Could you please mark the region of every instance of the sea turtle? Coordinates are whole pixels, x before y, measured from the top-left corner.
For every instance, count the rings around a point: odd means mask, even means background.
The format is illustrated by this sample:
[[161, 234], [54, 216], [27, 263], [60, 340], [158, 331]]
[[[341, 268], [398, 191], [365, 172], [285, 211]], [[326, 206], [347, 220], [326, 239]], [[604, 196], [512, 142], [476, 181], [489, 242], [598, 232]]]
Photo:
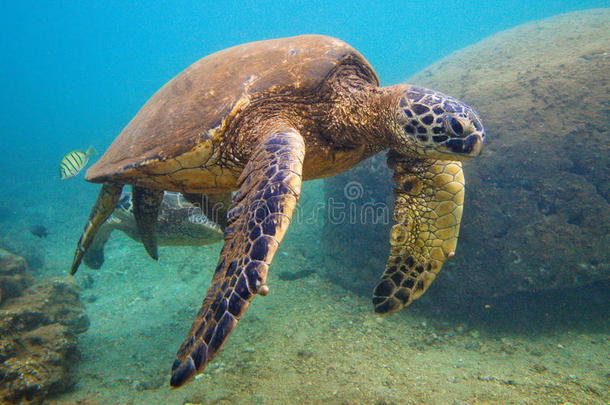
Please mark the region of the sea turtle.
[[[222, 229], [204, 215], [199, 207], [185, 200], [181, 194], [176, 192], [164, 192], [157, 220], [156, 231], [157, 244], [165, 246], [200, 246], [214, 243], [222, 240]], [[95, 235], [91, 244], [84, 255], [83, 259], [88, 268], [99, 269], [104, 261], [104, 247], [112, 232], [118, 230], [124, 233], [132, 239], [139, 242], [140, 238], [133, 213], [133, 207], [131, 201], [131, 193], [123, 191], [112, 214], [102, 225]]]
[[271, 260], [287, 229], [301, 190], [301, 181], [334, 175], [387, 148], [387, 159], [394, 172], [395, 222], [390, 235], [391, 250], [385, 271], [372, 295], [376, 313], [392, 313], [415, 300], [428, 288], [444, 261], [454, 255], [464, 195], [464, 180], [460, 161], [478, 155], [486, 134], [476, 111], [458, 100], [435, 91], [405, 84], [380, 88], [378, 78], [369, 63], [355, 50], [340, 40], [325, 36], [309, 35], [244, 44], [214, 53], [197, 61], [157, 91], [140, 110], [103, 155], [86, 173], [86, 180], [103, 184], [77, 247], [72, 267], [73, 274], [96, 231], [111, 213], [124, 185], [132, 185], [134, 213], [143, 244], [152, 257], [156, 257], [155, 224], [163, 190], [181, 191], [187, 199], [204, 201], [205, 214], [219, 224], [224, 221], [224, 243], [215, 272], [198, 314], [172, 365], [171, 386], [178, 387], [190, 379], [216, 355], [256, 294], [267, 295], [266, 277]]

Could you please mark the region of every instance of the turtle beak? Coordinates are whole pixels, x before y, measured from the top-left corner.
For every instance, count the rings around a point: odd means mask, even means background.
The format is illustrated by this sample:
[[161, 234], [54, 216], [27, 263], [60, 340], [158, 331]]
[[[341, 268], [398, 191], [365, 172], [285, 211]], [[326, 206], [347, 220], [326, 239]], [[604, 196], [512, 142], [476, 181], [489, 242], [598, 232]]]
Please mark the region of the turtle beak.
[[480, 155], [484, 141], [484, 138], [481, 136], [477, 136], [474, 141], [474, 143], [472, 151], [470, 155], [472, 157], [476, 157]]
[[446, 141], [442, 148], [448, 152], [452, 154], [461, 155], [465, 159], [478, 156], [481, 151], [484, 138], [481, 134], [473, 133], [464, 138], [454, 138]]
[[481, 152], [482, 147], [485, 139], [485, 130], [482, 124], [478, 118], [474, 113], [470, 114], [468, 118], [457, 116], [451, 113], [443, 116], [445, 129], [449, 139], [440, 144], [438, 150], [455, 155], [459, 160], [463, 160], [478, 156]]

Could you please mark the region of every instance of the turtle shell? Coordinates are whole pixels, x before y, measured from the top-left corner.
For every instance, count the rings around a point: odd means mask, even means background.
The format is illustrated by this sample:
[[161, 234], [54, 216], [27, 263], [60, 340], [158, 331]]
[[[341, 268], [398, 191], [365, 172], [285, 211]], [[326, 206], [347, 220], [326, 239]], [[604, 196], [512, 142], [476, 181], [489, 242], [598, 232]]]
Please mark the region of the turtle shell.
[[[194, 63], [167, 83], [152, 96], [123, 130], [100, 159], [86, 172], [86, 179], [95, 182], [115, 181], [122, 183], [129, 183], [145, 173], [152, 173], [171, 159], [177, 170], [183, 167], [195, 167], [203, 164], [213, 151], [212, 145], [223, 144], [218, 140], [223, 134], [227, 118], [248, 105], [251, 100], [283, 94], [293, 95], [314, 92], [336, 66], [348, 59], [359, 66], [363, 76], [369, 78], [372, 83], [378, 84], [378, 79], [367, 61], [355, 50], [344, 42], [330, 37], [315, 35], [302, 36], [249, 43], [226, 49], [207, 56]], [[173, 171], [172, 167], [164, 167], [163, 172]], [[193, 151], [198, 151], [197, 160], [193, 158]]]

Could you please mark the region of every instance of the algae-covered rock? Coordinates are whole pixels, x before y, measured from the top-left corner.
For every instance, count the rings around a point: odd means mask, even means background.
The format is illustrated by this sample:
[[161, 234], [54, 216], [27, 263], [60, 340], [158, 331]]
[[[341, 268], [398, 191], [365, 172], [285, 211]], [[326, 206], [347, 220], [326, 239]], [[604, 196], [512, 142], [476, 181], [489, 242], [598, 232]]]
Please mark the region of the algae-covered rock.
[[27, 275], [27, 266], [23, 258], [0, 250], [0, 287], [3, 292], [10, 291], [0, 306], [0, 403], [41, 403], [49, 395], [67, 390], [73, 382], [71, 372], [79, 357], [79, 353], [76, 346], [76, 334], [86, 331], [90, 324], [79, 296], [78, 288], [71, 278], [48, 280], [33, 284], [32, 278]]
[[31, 281], [31, 277], [26, 274], [27, 264], [25, 260], [20, 256], [14, 255], [7, 251], [0, 248], [0, 305], [3, 300], [13, 297], [19, 296], [26, 287]]
[[[428, 294], [447, 294], [459, 299], [465, 297], [488, 297], [521, 291], [533, 291], [580, 286], [610, 278], [610, 178], [609, 85], [610, 59], [608, 48], [610, 10], [593, 10], [563, 15], [527, 24], [502, 32], [451, 55], [412, 77], [406, 81], [448, 93], [473, 106], [483, 118], [488, 136], [482, 157], [465, 164], [467, 186], [466, 201], [457, 255], [440, 273]], [[335, 255], [342, 261], [347, 260], [352, 269], [348, 272], [332, 271], [333, 277], [348, 287], [362, 290], [371, 288], [384, 267], [389, 225], [371, 227], [370, 223], [328, 225], [325, 240], [331, 264]], [[360, 210], [367, 198], [346, 201], [343, 188], [351, 181], [357, 181], [365, 192], [379, 199], [391, 192], [391, 177], [383, 156], [378, 156], [352, 171], [326, 181], [327, 199], [343, 200]], [[355, 250], [354, 239], [362, 239]]]

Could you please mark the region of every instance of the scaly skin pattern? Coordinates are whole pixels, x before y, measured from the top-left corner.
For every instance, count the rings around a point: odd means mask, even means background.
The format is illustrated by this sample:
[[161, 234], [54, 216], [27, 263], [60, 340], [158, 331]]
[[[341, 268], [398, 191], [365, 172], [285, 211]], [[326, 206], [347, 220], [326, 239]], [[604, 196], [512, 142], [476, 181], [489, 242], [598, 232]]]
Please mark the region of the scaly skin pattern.
[[373, 301], [376, 313], [392, 313], [411, 303], [425, 292], [446, 260], [454, 256], [456, 247], [463, 206], [465, 180], [460, 162], [435, 160], [416, 161], [389, 151], [388, 156], [389, 167], [394, 170], [393, 180], [395, 184], [394, 195], [395, 199], [394, 218], [395, 223], [390, 232], [390, 254], [381, 281], [374, 290]]
[[207, 292], [200, 310], [185, 340], [179, 350], [172, 368], [171, 386], [177, 387], [185, 383], [214, 358], [243, 314], [255, 294], [266, 295], [268, 291], [266, 280], [269, 265], [288, 227], [292, 213], [299, 197], [302, 178], [302, 169], [305, 150], [302, 138], [295, 130], [273, 130], [254, 152], [239, 181], [241, 190], [233, 197], [233, 207], [228, 216], [228, 225], [225, 231], [225, 241], [211, 285]]

